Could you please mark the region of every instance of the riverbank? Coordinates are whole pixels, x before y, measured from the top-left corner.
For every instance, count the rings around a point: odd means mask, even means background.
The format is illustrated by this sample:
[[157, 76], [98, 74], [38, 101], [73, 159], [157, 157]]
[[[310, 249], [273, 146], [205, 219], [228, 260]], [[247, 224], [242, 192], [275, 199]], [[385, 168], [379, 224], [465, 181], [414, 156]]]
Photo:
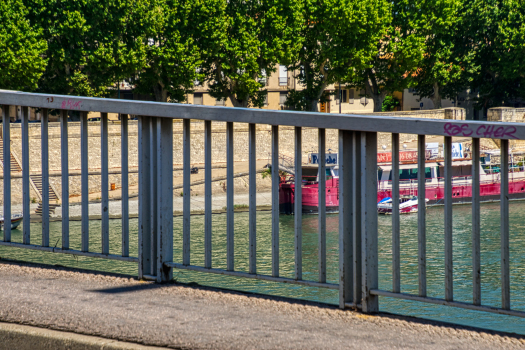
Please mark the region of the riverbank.
[[[257, 211], [267, 211], [271, 210], [271, 192], [256, 193]], [[226, 194], [219, 194], [212, 197], [212, 210], [213, 214], [221, 214], [226, 212]], [[248, 211], [249, 198], [249, 194], [245, 193], [236, 193], [234, 197], [235, 212], [241, 212]], [[119, 197], [113, 198], [109, 201], [109, 215], [110, 219], [118, 219], [122, 217], [122, 203]], [[204, 196], [190, 196], [191, 215], [204, 215]], [[89, 201], [89, 216], [90, 220], [101, 220], [101, 207], [100, 200]], [[77, 221], [81, 220], [81, 203], [76, 203], [69, 206], [69, 221]], [[139, 205], [137, 196], [129, 198], [129, 218], [137, 218]], [[174, 196], [174, 201], [173, 205], [174, 211], [174, 217], [182, 215], [183, 199], [181, 196]], [[54, 213], [51, 214], [50, 221], [62, 221], [62, 207], [57, 207]], [[34, 212], [38, 205], [33, 203], [31, 206], [31, 222], [41, 222], [42, 217]], [[12, 206], [12, 213], [22, 212], [22, 204]]]
[[[395, 348], [412, 349], [516, 349], [525, 347], [525, 338], [517, 335], [484, 331], [478, 329], [385, 314], [371, 316], [348, 310], [341, 310], [329, 305], [204, 287], [194, 284], [172, 284], [160, 285], [139, 281], [132, 277], [48, 266], [12, 262], [0, 259], [0, 322], [14, 323], [147, 345], [183, 349], [387, 349]], [[0, 350], [8, 345], [2, 340]]]

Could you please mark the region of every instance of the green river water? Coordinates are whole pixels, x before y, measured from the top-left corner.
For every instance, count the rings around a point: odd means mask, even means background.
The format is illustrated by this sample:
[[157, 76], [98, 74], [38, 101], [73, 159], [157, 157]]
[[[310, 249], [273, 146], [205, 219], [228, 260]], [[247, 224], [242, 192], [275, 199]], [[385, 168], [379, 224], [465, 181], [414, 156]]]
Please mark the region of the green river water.
[[[381, 311], [503, 331], [525, 334], [525, 319], [514, 317], [381, 297], [380, 304]], [[174, 270], [174, 278], [181, 282], [196, 282], [203, 285], [267, 294], [285, 296], [334, 304], [338, 304], [338, 291], [306, 287], [181, 270]], [[482, 229], [481, 239], [482, 287], [482, 304], [498, 307], [501, 305], [500, 266], [499, 203], [481, 205]], [[458, 301], [472, 302], [471, 250], [471, 206], [454, 206], [453, 224], [454, 228], [454, 298]], [[137, 265], [133, 263], [51, 253], [0, 246], [0, 257], [24, 261], [127, 274], [137, 276]], [[525, 202], [511, 202], [510, 207], [510, 233], [511, 307], [517, 310], [525, 310], [525, 222], [524, 218]], [[428, 296], [444, 298], [444, 245], [443, 241], [444, 223], [443, 207], [427, 208], [427, 272]], [[401, 216], [401, 284], [402, 292], [417, 294], [417, 214]], [[318, 275], [317, 227], [318, 217], [306, 214], [303, 218], [303, 279], [316, 280]], [[392, 285], [391, 256], [391, 216], [379, 216], [379, 258], [380, 288], [390, 290]], [[257, 273], [271, 275], [271, 212], [257, 212]], [[280, 216], [280, 275], [293, 278], [294, 264], [294, 216]], [[235, 213], [235, 270], [248, 271], [248, 213]], [[327, 217], [327, 281], [337, 283], [338, 278], [338, 215], [334, 214]], [[213, 267], [226, 269], [226, 216], [222, 214], [213, 215]], [[192, 216], [191, 264], [202, 266], [204, 259], [203, 216]], [[182, 262], [182, 217], [174, 217], [174, 262]], [[120, 254], [121, 230], [120, 220], [110, 220], [110, 253]], [[90, 221], [90, 251], [100, 251], [100, 221]], [[130, 256], [137, 256], [138, 219], [130, 219]], [[80, 222], [70, 222], [70, 244], [73, 249], [80, 249]], [[61, 222], [51, 222], [50, 245], [60, 247]], [[40, 244], [40, 224], [35, 223], [31, 227], [32, 235], [31, 244]], [[12, 241], [22, 242], [22, 230], [13, 230]]]

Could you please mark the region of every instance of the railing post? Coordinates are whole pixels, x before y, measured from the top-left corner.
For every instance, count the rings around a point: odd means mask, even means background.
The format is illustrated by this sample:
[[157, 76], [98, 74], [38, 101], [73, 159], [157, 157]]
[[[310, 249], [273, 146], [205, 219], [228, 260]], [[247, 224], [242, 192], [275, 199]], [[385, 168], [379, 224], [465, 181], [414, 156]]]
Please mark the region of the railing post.
[[356, 219], [352, 221], [353, 239], [353, 293], [355, 305], [361, 304], [362, 288], [362, 249], [361, 244], [362, 238], [361, 217], [363, 210], [361, 206], [361, 197], [364, 192], [361, 185], [362, 178], [361, 173], [361, 166], [362, 162], [361, 155], [361, 132], [354, 132], [354, 136], [351, 142], [353, 150], [352, 155], [352, 167], [354, 170], [354, 177], [351, 190], [352, 198], [353, 215]]
[[153, 260], [151, 246], [152, 246], [151, 223], [151, 200], [150, 183], [152, 182], [150, 169], [151, 165], [150, 152], [151, 140], [150, 117], [139, 116], [138, 125], [138, 139], [139, 175], [139, 179], [138, 183], [139, 189], [139, 235], [138, 239], [139, 279], [145, 278], [151, 274]]
[[172, 279], [172, 268], [165, 266], [164, 262], [172, 262], [173, 258], [173, 120], [165, 118], [157, 118], [139, 117], [139, 126], [139, 278], [153, 280], [160, 282], [166, 282]]
[[354, 298], [352, 286], [353, 284], [353, 223], [354, 219], [353, 214], [352, 187], [352, 183], [354, 179], [354, 169], [352, 165], [354, 132], [340, 130], [339, 133], [339, 307], [344, 309], [347, 303], [354, 302]]
[[164, 262], [173, 262], [173, 120], [165, 118], [157, 118], [157, 145], [156, 149], [157, 157], [157, 177], [156, 181], [157, 191], [157, 266], [156, 282], [169, 282], [172, 278], [172, 268], [165, 265]]
[[361, 147], [360, 151], [361, 165], [361, 185], [363, 188], [361, 199], [361, 205], [362, 211], [361, 215], [362, 251], [362, 311], [366, 313], [379, 312], [378, 295], [372, 295], [370, 291], [378, 288], [378, 247], [377, 200], [377, 133], [373, 132], [361, 133]]

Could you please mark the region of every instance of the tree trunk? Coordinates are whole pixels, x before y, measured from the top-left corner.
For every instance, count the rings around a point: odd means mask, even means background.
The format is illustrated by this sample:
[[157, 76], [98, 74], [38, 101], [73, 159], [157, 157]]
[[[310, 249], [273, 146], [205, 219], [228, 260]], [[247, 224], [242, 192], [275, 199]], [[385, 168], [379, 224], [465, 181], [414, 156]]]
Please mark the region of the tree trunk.
[[382, 93], [378, 94], [372, 94], [372, 99], [374, 103], [374, 112], [382, 112], [382, 105], [384, 100], [386, 96], [386, 93]]
[[164, 89], [162, 84], [159, 82], [153, 86], [154, 94], [155, 92], [155, 97], [157, 102], [167, 102], [167, 96], [168, 92]]
[[230, 91], [229, 93], [229, 97], [232, 102], [233, 106], [236, 108], [238, 107], [243, 108], [248, 108], [249, 99], [242, 100], [238, 100]]
[[434, 92], [434, 93], [431, 99], [434, 105], [434, 109], [441, 109], [442, 107], [441, 101], [441, 97], [438, 83], [437, 82], [433, 84]]
[[311, 112], [318, 112], [318, 105], [323, 94], [325, 89], [326, 89], [327, 85], [325, 81], [323, 81], [320, 85], [317, 94], [314, 98], [310, 98], [308, 101], [307, 106]]
[[382, 105], [387, 93], [386, 91], [380, 91], [377, 84], [373, 81], [371, 80], [376, 78], [374, 77], [369, 77], [369, 79], [366, 79], [365, 84], [365, 88], [366, 94], [370, 96], [372, 99], [374, 103], [374, 112], [381, 112], [382, 110]]

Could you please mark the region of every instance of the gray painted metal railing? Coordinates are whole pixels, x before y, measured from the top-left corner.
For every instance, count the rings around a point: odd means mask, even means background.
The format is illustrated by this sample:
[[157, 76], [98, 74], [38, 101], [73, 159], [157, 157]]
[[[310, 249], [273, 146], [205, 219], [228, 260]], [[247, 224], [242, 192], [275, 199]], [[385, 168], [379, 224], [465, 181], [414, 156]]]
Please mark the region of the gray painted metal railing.
[[[10, 225], [5, 226], [0, 245], [119, 260], [138, 262], [138, 277], [163, 282], [171, 279], [173, 268], [333, 289], [339, 290], [340, 308], [356, 307], [365, 312], [378, 312], [378, 296], [398, 298], [524, 317], [525, 312], [510, 308], [508, 173], [501, 172], [501, 282], [502, 304], [500, 308], [482, 305], [480, 263], [480, 199], [479, 186], [480, 138], [501, 139], [502, 169], [508, 169], [508, 139], [525, 139], [525, 125], [511, 123], [417, 119], [409, 118], [325, 114], [241, 109], [23, 93], [10, 91], [0, 91], [0, 103], [3, 107], [4, 197], [4, 216], [11, 217], [11, 189], [9, 105], [23, 106], [22, 121], [24, 227], [22, 243], [12, 243]], [[400, 272], [401, 258], [399, 204], [399, 133], [418, 134], [418, 173], [425, 171], [425, 135], [445, 135], [445, 215], [444, 219], [445, 291], [443, 298], [427, 297], [426, 210], [418, 211], [418, 271], [419, 287], [417, 295], [401, 293]], [[319, 254], [319, 277], [314, 281], [303, 279], [301, 187], [302, 141], [302, 127], [318, 128], [319, 158], [324, 159], [327, 128], [339, 130], [339, 283], [328, 283], [326, 277], [326, 249], [325, 165], [321, 162], [320, 167], [318, 244]], [[61, 121], [62, 187], [62, 248], [49, 247], [49, 194], [43, 195], [42, 245], [30, 245], [29, 204], [28, 106], [42, 109], [42, 182], [45, 189], [49, 179], [48, 110], [60, 110]], [[452, 195], [452, 136], [472, 137], [473, 190], [472, 197], [472, 270], [473, 280], [472, 303], [454, 301], [453, 284]], [[295, 126], [295, 228], [294, 243], [295, 265], [294, 278], [281, 277], [279, 261], [279, 129], [280, 125]], [[271, 124], [272, 184], [272, 230], [271, 275], [258, 275], [256, 260], [256, 124]], [[377, 132], [392, 133], [393, 204], [392, 227], [392, 290], [378, 290], [377, 149]], [[233, 165], [234, 122], [249, 124], [249, 272], [236, 271], [234, 264], [234, 208]], [[227, 229], [226, 269], [212, 268], [212, 195], [211, 191], [212, 143], [211, 125], [216, 121], [226, 122], [227, 156]], [[190, 119], [204, 121], [204, 189], [204, 261], [202, 266], [190, 260], [191, 247], [190, 184], [191, 140]], [[108, 177], [108, 128], [107, 113], [121, 113], [122, 195], [122, 251], [121, 255], [109, 254]], [[80, 251], [69, 248], [69, 204], [67, 110], [79, 111], [81, 115], [82, 215], [82, 242]], [[101, 112], [101, 135], [102, 217], [100, 250], [89, 246], [88, 175], [88, 130], [87, 115], [88, 111]], [[127, 114], [139, 115], [139, 242], [138, 257], [129, 257], [128, 154]], [[173, 119], [183, 119], [183, 198], [182, 261], [176, 263], [173, 256]], [[418, 178], [419, 208], [425, 207], [425, 178]]]

